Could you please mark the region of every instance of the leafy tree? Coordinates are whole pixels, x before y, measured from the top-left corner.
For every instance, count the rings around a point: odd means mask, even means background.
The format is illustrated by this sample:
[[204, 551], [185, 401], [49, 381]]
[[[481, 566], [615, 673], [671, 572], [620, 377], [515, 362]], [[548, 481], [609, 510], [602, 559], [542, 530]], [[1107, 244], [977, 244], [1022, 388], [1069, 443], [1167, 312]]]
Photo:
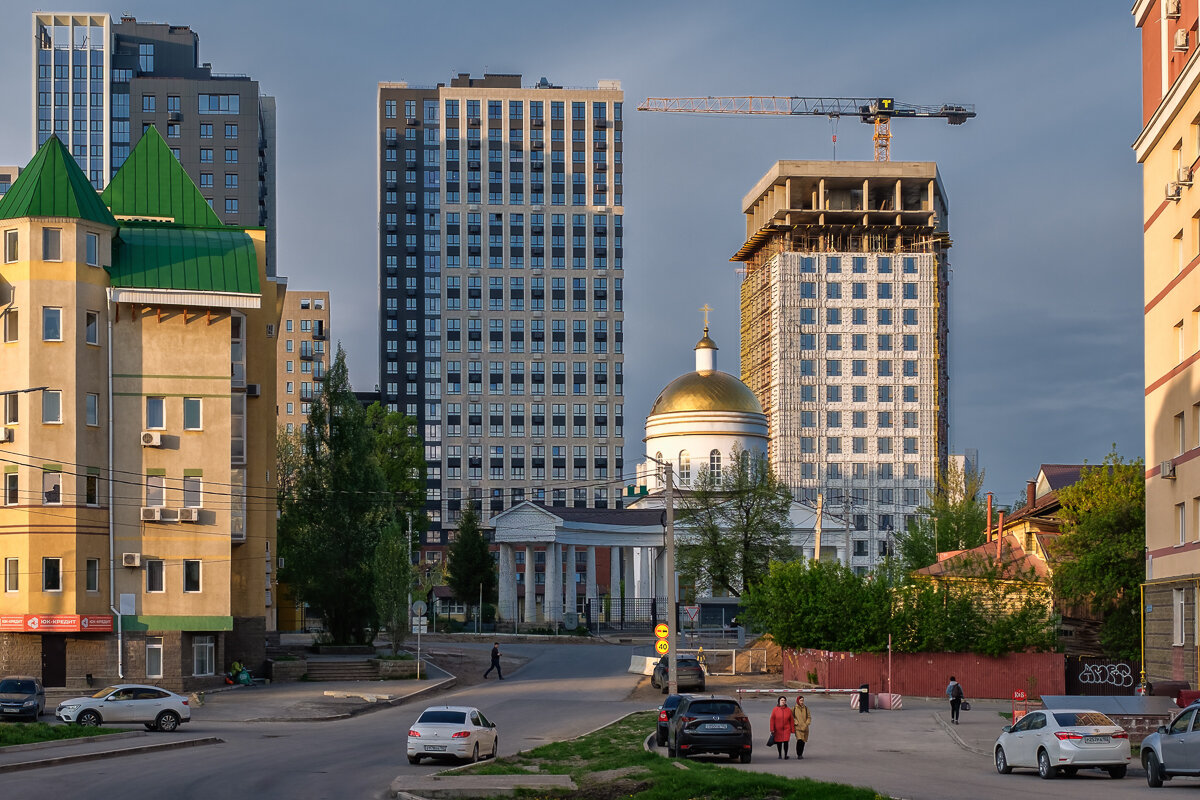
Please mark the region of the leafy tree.
[[381, 531], [393, 516], [385, 475], [375, 454], [375, 445], [364, 410], [351, 390], [344, 351], [339, 347], [321, 393], [314, 400], [304, 436], [303, 460], [296, 472], [292, 491], [284, 498], [279, 525], [280, 553], [286, 556], [286, 567], [280, 576], [292, 586], [298, 596], [320, 612], [332, 641], [339, 643], [368, 644], [375, 611], [372, 566]]
[[456, 599], [468, 604], [477, 603], [481, 590], [484, 601], [494, 601], [497, 589], [497, 578], [495, 564], [492, 558], [487, 540], [479, 525], [479, 518], [472, 504], [468, 502], [461, 515], [457, 536], [448, 551], [448, 584]]
[[1126, 462], [1116, 453], [1115, 446], [1100, 466], [1085, 467], [1078, 482], [1057, 492], [1061, 505], [1062, 533], [1052, 545], [1052, 554], [1056, 559], [1051, 580], [1057, 597], [1069, 604], [1082, 604], [1101, 617], [1101, 645], [1107, 655], [1125, 658], [1138, 658], [1140, 640], [1138, 628], [1139, 586], [1145, 579], [1145, 484], [1143, 459]]
[[297, 476], [305, 460], [304, 435], [299, 431], [295, 430], [288, 432], [285, 426], [281, 425], [277, 429], [276, 470], [279, 500], [281, 505], [286, 497], [290, 496], [294, 490]]
[[415, 527], [424, 507], [426, 487], [426, 466], [423, 441], [417, 434], [415, 419], [384, 408], [378, 401], [366, 409], [367, 424], [374, 436], [376, 454], [392, 495], [396, 519], [412, 513]]
[[794, 558], [788, 524], [792, 496], [785, 485], [774, 475], [765, 456], [754, 457], [747, 451], [731, 450], [719, 477], [706, 468], [700, 468], [689, 489], [683, 489], [677, 524], [682, 531], [678, 538], [678, 570], [694, 582], [739, 595], [766, 575], [771, 561]]
[[971, 470], [965, 473], [952, 462], [939, 476], [936, 488], [928, 491], [926, 503], [918, 508], [916, 517], [909, 522], [907, 534], [899, 544], [899, 552], [905, 575], [935, 563], [939, 552], [970, 549], [986, 542], [987, 530], [986, 508], [978, 499], [983, 484], [984, 472]]
[[375, 606], [379, 621], [388, 629], [393, 655], [397, 653], [398, 645], [404, 641], [408, 631], [409, 609], [409, 597], [414, 581], [414, 572], [410, 558], [410, 543], [406, 541], [407, 531], [403, 523], [396, 521], [384, 529], [375, 550], [373, 564]]

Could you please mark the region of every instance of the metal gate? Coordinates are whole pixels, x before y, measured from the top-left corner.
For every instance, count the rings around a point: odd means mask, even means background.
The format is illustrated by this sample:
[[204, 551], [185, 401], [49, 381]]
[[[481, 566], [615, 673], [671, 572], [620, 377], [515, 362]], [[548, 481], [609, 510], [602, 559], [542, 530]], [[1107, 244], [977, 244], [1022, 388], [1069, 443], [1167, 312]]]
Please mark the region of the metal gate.
[[662, 602], [655, 598], [612, 597], [608, 595], [602, 595], [597, 598], [586, 599], [584, 612], [587, 626], [590, 630], [650, 631], [659, 622], [665, 621], [658, 616], [664, 609]]
[[1134, 660], [1122, 660], [1099, 657], [1079, 657], [1067, 656], [1064, 665], [1066, 694], [1073, 695], [1106, 696], [1134, 695], [1134, 690], [1140, 679], [1140, 663]]

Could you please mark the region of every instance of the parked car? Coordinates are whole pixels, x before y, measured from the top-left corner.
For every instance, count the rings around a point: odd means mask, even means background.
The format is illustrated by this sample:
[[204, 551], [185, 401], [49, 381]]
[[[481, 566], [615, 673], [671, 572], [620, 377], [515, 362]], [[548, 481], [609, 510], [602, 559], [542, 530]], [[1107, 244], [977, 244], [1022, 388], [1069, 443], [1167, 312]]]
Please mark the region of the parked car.
[[27, 719], [36, 721], [45, 710], [45, 691], [40, 679], [32, 676], [7, 676], [0, 680], [0, 720]]
[[685, 695], [675, 694], [669, 694], [658, 709], [659, 713], [658, 717], [656, 735], [656, 744], [660, 747], [666, 746], [668, 737], [670, 723], [681, 700]]
[[60, 702], [54, 715], [61, 721], [86, 726], [97, 726], [110, 723], [143, 723], [147, 730], [174, 731], [180, 724], [190, 721], [190, 708], [186, 697], [155, 686], [130, 684], [119, 684], [104, 688], [89, 697], [78, 697]]
[[[681, 689], [685, 688], [702, 693], [705, 689], [705, 673], [697, 657], [681, 655], [677, 657], [677, 687]], [[661, 688], [662, 694], [667, 694], [669, 690], [669, 664], [668, 657], [664, 655], [656, 664], [652, 673], [651, 680], [652, 687]]]
[[687, 695], [682, 696], [670, 725], [667, 746], [669, 757], [694, 755], [701, 753], [726, 753], [744, 763], [750, 763], [752, 756], [752, 730], [751, 723], [738, 702], [733, 697], [712, 695], [706, 696]]
[[478, 708], [459, 706], [436, 706], [425, 709], [408, 731], [407, 748], [408, 761], [416, 765], [422, 757], [467, 759], [472, 762], [478, 761], [482, 753], [486, 757], [495, 758], [498, 750], [498, 732], [496, 726]]
[[1175, 776], [1190, 775], [1200, 775], [1200, 759], [1195, 758], [1200, 744], [1200, 701], [1188, 706], [1170, 721], [1169, 725], [1161, 726], [1142, 741], [1140, 753], [1141, 763], [1145, 770], [1149, 787], [1158, 788]]
[[1081, 768], [1097, 768], [1105, 771], [1114, 779], [1124, 778], [1131, 757], [1128, 733], [1104, 714], [1093, 710], [1049, 709], [1030, 712], [1013, 726], [1005, 726], [994, 747], [995, 767], [1000, 774], [1008, 774], [1015, 768], [1036, 768], [1042, 779], [1054, 778], [1060, 772], [1072, 776]]

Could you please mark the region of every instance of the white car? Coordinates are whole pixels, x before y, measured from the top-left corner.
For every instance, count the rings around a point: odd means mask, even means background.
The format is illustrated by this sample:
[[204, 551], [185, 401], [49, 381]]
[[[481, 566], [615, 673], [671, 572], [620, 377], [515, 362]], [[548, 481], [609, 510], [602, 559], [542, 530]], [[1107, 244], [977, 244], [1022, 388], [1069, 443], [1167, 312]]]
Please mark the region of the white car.
[[407, 748], [408, 761], [416, 765], [422, 757], [464, 759], [473, 762], [478, 761], [481, 756], [495, 758], [498, 750], [498, 733], [495, 724], [486, 718], [478, 708], [461, 706], [434, 706], [426, 709], [408, 731]]
[[148, 730], [175, 731], [181, 723], [190, 721], [190, 709], [187, 698], [155, 686], [127, 684], [119, 684], [104, 688], [89, 697], [78, 697], [61, 702], [55, 712], [56, 718], [64, 722], [90, 726], [113, 723], [142, 723]]
[[1097, 768], [1107, 771], [1112, 779], [1124, 778], [1131, 757], [1128, 733], [1102, 713], [1090, 710], [1047, 709], [1030, 712], [1012, 726], [1005, 726], [995, 745], [994, 755], [997, 772], [1008, 775], [1015, 767], [1036, 768], [1041, 778], [1050, 780], [1060, 772], [1072, 776], [1081, 768]]

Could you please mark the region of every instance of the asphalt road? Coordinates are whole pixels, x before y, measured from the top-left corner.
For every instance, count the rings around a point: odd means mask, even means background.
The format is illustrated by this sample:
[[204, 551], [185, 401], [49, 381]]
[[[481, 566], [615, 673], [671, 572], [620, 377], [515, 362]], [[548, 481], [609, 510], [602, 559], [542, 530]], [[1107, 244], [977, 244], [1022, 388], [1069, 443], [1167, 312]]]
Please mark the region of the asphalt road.
[[[405, 757], [406, 729], [427, 704], [462, 704], [480, 706], [499, 726], [501, 755], [588, 732], [630, 712], [655, 706], [662, 695], [637, 686], [640, 677], [626, 672], [633, 647], [611, 645], [510, 645], [505, 653], [530, 659], [504, 679], [460, 688], [434, 698], [341, 721], [298, 723], [244, 723], [208, 721], [200, 708], [181, 736], [219, 736], [227, 743], [0, 775], [0, 798], [74, 798], [167, 796], [200, 800], [255, 798], [379, 798], [397, 776], [426, 774], [444, 768], [437, 764], [409, 765]], [[904, 712], [851, 713], [844, 698], [809, 697], [815, 721], [804, 761], [781, 760], [757, 742], [765, 740], [771, 699], [747, 701], [745, 705], [755, 727], [756, 746], [752, 765], [740, 765], [715, 757], [729, 769], [752, 770], [869, 786], [891, 797], [927, 800], [962, 800], [1016, 796], [1054, 800], [1141, 797], [1149, 791], [1139, 776], [1117, 781], [1095, 772], [1044, 782], [1031, 770], [1004, 776], [996, 774], [989, 757], [965, 751], [954, 744], [932, 715], [945, 704], [906, 698]], [[1196, 780], [1176, 779], [1154, 795], [1168, 798], [1200, 789]], [[980, 708], [971, 721], [989, 728], [996, 710]]]

